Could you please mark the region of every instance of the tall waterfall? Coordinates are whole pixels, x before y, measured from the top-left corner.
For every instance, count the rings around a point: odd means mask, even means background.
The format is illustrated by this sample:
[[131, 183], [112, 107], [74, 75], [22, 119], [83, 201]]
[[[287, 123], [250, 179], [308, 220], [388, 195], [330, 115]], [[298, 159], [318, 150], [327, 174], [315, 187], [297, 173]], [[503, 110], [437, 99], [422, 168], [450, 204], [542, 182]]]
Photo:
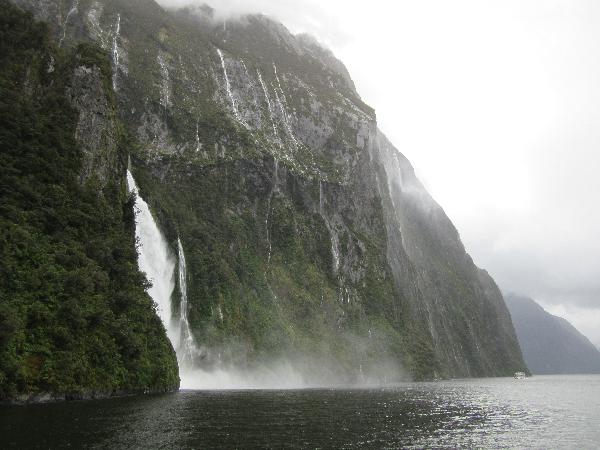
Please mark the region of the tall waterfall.
[[136, 226], [135, 231], [136, 237], [140, 245], [138, 259], [138, 264], [141, 271], [145, 273], [152, 286], [148, 292], [156, 304], [158, 313], [166, 329], [168, 336], [174, 347], [179, 337], [177, 324], [172, 320], [172, 309], [171, 298], [175, 285], [174, 273], [176, 262], [163, 235], [157, 226], [146, 202], [141, 198], [135, 181], [129, 169], [126, 174], [129, 191], [136, 194], [135, 209]]
[[[145, 273], [152, 286], [149, 290], [149, 294], [156, 304], [158, 313], [166, 329], [169, 338], [176, 352], [182, 380], [182, 386], [186, 386], [186, 375], [189, 376], [194, 367], [193, 360], [199, 353], [188, 322], [187, 279], [187, 268], [182, 244], [178, 238], [178, 257], [176, 261], [164, 236], [158, 227], [147, 204], [141, 197], [131, 171], [127, 170], [127, 182], [129, 191], [136, 194], [135, 209], [136, 226], [135, 233], [139, 243], [138, 265], [141, 271]], [[178, 275], [180, 300], [180, 313], [178, 317], [173, 317], [172, 298], [175, 287], [174, 273], [177, 265]]]

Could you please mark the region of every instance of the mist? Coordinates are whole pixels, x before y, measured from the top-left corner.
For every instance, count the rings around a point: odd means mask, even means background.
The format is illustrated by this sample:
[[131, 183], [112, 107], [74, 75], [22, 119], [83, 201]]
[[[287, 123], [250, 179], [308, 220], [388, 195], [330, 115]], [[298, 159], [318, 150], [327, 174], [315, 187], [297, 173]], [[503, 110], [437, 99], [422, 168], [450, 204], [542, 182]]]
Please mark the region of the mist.
[[198, 368], [180, 367], [181, 389], [203, 390], [276, 389], [334, 388], [350, 387], [357, 388], [381, 386], [411, 381], [411, 378], [398, 362], [391, 359], [377, 362], [366, 363], [349, 371], [346, 367], [340, 366], [335, 360], [312, 357], [297, 356], [293, 359], [286, 358], [260, 363], [255, 363], [251, 366], [222, 364], [212, 368]]

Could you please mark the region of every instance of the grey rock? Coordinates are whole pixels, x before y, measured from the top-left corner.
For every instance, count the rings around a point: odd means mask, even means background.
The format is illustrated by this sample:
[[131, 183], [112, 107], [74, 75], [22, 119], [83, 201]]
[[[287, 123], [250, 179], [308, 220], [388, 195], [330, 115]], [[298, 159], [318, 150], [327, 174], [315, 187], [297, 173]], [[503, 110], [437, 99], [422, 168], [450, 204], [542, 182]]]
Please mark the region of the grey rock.
[[104, 78], [99, 67], [78, 66], [74, 70], [67, 91], [67, 97], [79, 115], [75, 137], [83, 152], [82, 170], [79, 178], [82, 184], [93, 178], [97, 180], [100, 188], [106, 186], [108, 180], [121, 178], [123, 166], [122, 162], [118, 158], [118, 132], [116, 118], [107, 98], [104, 84]]

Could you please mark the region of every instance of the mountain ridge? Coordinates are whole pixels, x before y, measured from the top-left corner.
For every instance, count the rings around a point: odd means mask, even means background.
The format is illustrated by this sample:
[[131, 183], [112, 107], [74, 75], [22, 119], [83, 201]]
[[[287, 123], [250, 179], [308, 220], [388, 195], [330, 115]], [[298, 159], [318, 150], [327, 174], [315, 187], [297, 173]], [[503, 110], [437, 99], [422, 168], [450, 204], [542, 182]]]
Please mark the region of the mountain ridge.
[[525, 359], [528, 366], [534, 374], [559, 374], [600, 373], [600, 351], [587, 338], [565, 319], [549, 313], [531, 298], [508, 293], [505, 298], [510, 311]]

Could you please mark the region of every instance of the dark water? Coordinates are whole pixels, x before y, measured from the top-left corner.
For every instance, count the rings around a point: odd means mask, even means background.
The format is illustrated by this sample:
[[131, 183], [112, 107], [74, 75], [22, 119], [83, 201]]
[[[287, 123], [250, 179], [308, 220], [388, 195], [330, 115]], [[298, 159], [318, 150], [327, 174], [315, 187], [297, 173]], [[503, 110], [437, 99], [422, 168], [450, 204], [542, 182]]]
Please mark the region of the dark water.
[[322, 389], [275, 391], [190, 391], [158, 396], [0, 408], [0, 448], [224, 448], [361, 448], [457, 448], [600, 448], [600, 376], [539, 376], [524, 380], [504, 378], [404, 384], [391, 387], [367, 389]]

